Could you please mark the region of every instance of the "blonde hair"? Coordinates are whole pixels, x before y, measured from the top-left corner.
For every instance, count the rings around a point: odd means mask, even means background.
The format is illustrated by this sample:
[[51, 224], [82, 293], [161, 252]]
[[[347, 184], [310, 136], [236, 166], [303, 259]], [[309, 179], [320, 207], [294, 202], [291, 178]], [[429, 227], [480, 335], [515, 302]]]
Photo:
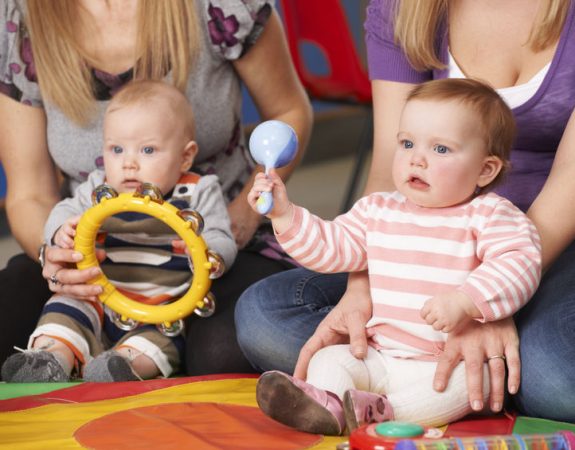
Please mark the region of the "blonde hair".
[[192, 107], [188, 100], [182, 92], [173, 86], [161, 81], [147, 80], [137, 80], [129, 82], [119, 92], [115, 94], [107, 108], [105, 114], [107, 115], [127, 106], [145, 106], [155, 108], [157, 107], [158, 102], [166, 106], [183, 125], [185, 137], [189, 140], [193, 140], [195, 134], [194, 127], [194, 116]]
[[509, 168], [509, 158], [516, 131], [515, 119], [511, 110], [495, 90], [485, 83], [471, 79], [458, 79], [452, 78], [429, 81], [416, 86], [407, 97], [407, 102], [414, 100], [456, 101], [468, 106], [475, 113], [484, 136], [488, 155], [498, 157], [504, 163], [499, 173], [490, 184], [482, 188], [480, 192], [485, 192], [501, 182]]
[[[446, 66], [440, 59], [437, 53], [437, 32], [441, 24], [447, 20], [448, 6], [448, 0], [395, 0], [395, 23], [394, 36], [396, 41], [404, 50], [411, 65], [418, 70], [442, 69]], [[543, 50], [554, 43], [559, 39], [568, 10], [570, 0], [544, 0], [531, 30], [528, 42], [534, 53]]]
[[[26, 20], [30, 35], [35, 64], [42, 95], [61, 110], [65, 115], [79, 125], [84, 125], [89, 122], [95, 110], [95, 98], [92, 83], [91, 66], [92, 61], [86, 51], [78, 44], [78, 37], [83, 18], [77, 0], [28, 0]], [[198, 22], [194, 2], [189, 0], [138, 0], [138, 35], [134, 60], [134, 79], [144, 79], [161, 80], [170, 72], [175, 86], [184, 93], [193, 60], [199, 48]]]

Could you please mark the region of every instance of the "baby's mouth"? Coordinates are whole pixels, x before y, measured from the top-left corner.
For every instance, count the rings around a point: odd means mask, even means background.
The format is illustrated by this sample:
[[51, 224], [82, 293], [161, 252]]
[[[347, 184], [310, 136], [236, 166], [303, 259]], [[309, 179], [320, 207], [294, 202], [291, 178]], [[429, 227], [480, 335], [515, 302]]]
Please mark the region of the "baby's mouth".
[[123, 186], [127, 188], [131, 188], [135, 189], [139, 187], [141, 183], [139, 180], [133, 179], [124, 179], [122, 183]]
[[408, 179], [408, 184], [413, 188], [417, 189], [421, 189], [428, 188], [429, 184], [422, 179], [416, 176], [410, 176]]

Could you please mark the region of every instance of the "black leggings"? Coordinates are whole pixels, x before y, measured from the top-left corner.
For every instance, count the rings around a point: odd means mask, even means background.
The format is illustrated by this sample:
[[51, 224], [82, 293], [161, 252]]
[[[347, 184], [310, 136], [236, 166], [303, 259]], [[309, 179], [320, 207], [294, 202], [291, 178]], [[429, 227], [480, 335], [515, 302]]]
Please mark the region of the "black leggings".
[[[285, 269], [285, 265], [280, 262], [269, 259], [257, 253], [246, 251], [240, 251], [233, 266], [227, 274], [212, 283], [212, 292], [216, 298], [216, 312], [212, 317], [203, 318], [193, 315], [187, 319], [187, 339], [185, 369], [188, 375], [200, 375], [220, 373], [250, 373], [255, 371], [243, 355], [237, 343], [234, 321], [234, 308], [240, 294], [249, 286], [258, 280]], [[43, 306], [51, 295], [46, 281], [42, 276], [39, 264], [23, 253], [12, 258], [0, 273], [0, 365], [9, 356], [15, 352], [14, 347], [26, 348], [29, 337], [35, 328]]]
[[277, 261], [269, 259], [257, 253], [245, 251], [240, 251], [232, 268], [222, 278], [213, 281], [211, 292], [216, 296], [216, 311], [214, 315], [208, 318], [203, 318], [193, 315], [187, 319], [186, 328], [187, 335], [186, 356], [186, 372], [190, 375], [201, 375], [219, 373], [254, 373], [255, 371], [244, 356], [237, 342], [234, 320], [234, 311], [237, 300], [246, 288], [257, 281], [285, 269], [285, 265]]
[[10, 259], [5, 269], [0, 271], [0, 363], [3, 363], [6, 358], [15, 352], [14, 347], [26, 348], [29, 337], [34, 330], [44, 304], [50, 298], [51, 294], [46, 280], [42, 277], [40, 265], [25, 254], [19, 254]]

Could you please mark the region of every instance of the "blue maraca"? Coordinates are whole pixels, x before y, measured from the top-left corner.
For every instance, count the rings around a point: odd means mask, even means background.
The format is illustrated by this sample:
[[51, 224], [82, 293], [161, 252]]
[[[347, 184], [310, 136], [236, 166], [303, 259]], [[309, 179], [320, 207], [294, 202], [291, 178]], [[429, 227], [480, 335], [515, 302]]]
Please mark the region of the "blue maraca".
[[[252, 156], [257, 163], [263, 165], [265, 169], [265, 173], [268, 174], [270, 169], [284, 166], [290, 163], [296, 155], [298, 143], [296, 134], [290, 126], [283, 122], [275, 120], [270, 120], [260, 123], [253, 131], [249, 140], [249, 148]], [[257, 207], [259, 214], [267, 214], [273, 207], [273, 198], [271, 192], [262, 192], [257, 202]]]

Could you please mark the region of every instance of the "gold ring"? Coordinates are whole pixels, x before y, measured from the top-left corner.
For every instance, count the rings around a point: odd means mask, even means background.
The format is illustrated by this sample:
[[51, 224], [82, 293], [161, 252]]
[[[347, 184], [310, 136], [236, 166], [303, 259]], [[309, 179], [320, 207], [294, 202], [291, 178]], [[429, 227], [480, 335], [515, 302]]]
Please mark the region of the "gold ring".
[[487, 358], [487, 362], [488, 361], [496, 359], [502, 359], [504, 362], [506, 359], [507, 358], [503, 355], [495, 355]]

